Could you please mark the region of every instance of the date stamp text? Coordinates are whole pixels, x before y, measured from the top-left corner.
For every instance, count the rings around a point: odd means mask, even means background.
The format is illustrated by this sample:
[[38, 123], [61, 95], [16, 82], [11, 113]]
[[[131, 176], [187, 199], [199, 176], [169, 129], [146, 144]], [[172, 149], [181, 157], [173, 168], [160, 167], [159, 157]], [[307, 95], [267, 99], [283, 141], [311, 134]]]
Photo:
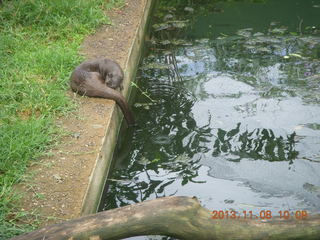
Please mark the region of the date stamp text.
[[308, 218], [308, 212], [305, 210], [290, 211], [286, 210], [282, 211], [282, 210], [275, 213], [274, 213], [270, 210], [262, 210], [257, 213], [254, 214], [253, 211], [241, 211], [239, 212], [231, 210], [213, 210], [211, 213], [211, 218], [216, 220], [229, 219], [249, 219], [270, 220], [275, 216], [278, 218], [286, 220], [292, 219], [303, 220]]

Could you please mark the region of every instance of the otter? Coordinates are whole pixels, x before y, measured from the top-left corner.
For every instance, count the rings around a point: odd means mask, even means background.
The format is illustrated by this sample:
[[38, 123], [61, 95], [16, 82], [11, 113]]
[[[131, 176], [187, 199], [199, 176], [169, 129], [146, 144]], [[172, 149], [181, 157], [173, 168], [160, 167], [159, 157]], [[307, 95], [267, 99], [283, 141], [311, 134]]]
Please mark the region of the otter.
[[78, 68], [88, 72], [96, 72], [100, 73], [103, 80], [105, 81], [106, 85], [114, 89], [120, 88], [118, 89], [122, 90], [123, 88], [122, 84], [124, 76], [122, 69], [118, 63], [110, 59], [107, 58], [103, 59], [98, 59], [86, 61], [82, 63], [78, 66]]
[[97, 97], [110, 99], [114, 100], [121, 109], [128, 125], [133, 125], [135, 122], [133, 114], [130, 109], [125, 99], [120, 93], [114, 89], [118, 88], [122, 89], [123, 72], [120, 66], [115, 62], [109, 59], [99, 59], [97, 60], [87, 61], [82, 63], [78, 66], [75, 69], [72, 73], [70, 79], [70, 86], [73, 91], [81, 95], [84, 95], [90, 97]]

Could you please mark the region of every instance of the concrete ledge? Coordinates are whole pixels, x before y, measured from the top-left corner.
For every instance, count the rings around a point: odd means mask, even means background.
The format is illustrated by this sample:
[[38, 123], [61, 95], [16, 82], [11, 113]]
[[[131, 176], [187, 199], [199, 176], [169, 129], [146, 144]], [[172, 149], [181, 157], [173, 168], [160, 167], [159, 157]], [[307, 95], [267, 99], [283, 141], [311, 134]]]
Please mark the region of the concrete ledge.
[[[107, 124], [105, 134], [102, 140], [102, 146], [95, 162], [90, 178], [88, 187], [82, 203], [81, 215], [85, 215], [97, 212], [106, 180], [110, 172], [113, 155], [123, 116], [121, 112], [114, 103], [111, 112], [111, 116]], [[124, 71], [125, 75], [124, 82], [124, 89], [122, 93], [128, 99], [130, 95], [130, 89], [131, 91], [130, 83], [134, 80], [139, 63], [144, 42], [144, 38], [147, 27], [148, 20], [155, 0], [147, 0], [145, 3], [143, 12], [144, 12], [139, 25], [135, 34], [134, 40], [129, 50], [129, 56], [125, 62]]]

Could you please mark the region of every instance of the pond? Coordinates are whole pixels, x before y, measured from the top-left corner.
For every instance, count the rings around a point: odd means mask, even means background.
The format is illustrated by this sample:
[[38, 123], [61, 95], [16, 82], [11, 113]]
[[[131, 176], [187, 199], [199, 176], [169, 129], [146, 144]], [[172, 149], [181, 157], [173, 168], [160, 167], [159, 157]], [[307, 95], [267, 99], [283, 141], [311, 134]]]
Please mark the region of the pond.
[[112, 175], [108, 180], [100, 210], [106, 210], [164, 196], [197, 196], [204, 207], [213, 210], [251, 211], [256, 215], [261, 210], [271, 210], [273, 217], [283, 211], [307, 210], [311, 214], [320, 211], [320, 1], [309, 0], [213, 1], [167, 1], [163, 0], [158, 3], [152, 18], [152, 29], [148, 36], [145, 54], [138, 71], [136, 87], [137, 93], [133, 109], [139, 126], [128, 129], [121, 135], [115, 155], [115, 167]]

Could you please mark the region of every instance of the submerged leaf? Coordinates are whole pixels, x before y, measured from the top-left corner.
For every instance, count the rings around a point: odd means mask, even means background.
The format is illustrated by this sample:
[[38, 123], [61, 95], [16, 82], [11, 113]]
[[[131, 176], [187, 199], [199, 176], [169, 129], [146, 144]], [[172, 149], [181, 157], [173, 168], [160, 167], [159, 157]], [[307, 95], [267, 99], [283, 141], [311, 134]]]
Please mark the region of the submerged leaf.
[[188, 21], [180, 21], [176, 20], [178, 21], [168, 21], [163, 23], [155, 24], [151, 27], [153, 27], [155, 31], [167, 30], [171, 30], [179, 28], [183, 28], [187, 26]]
[[170, 65], [169, 64], [154, 62], [152, 63], [151, 63], [143, 65], [142, 69], [170, 69]]
[[158, 24], [154, 24], [152, 27], [156, 30], [154, 31], [159, 31], [167, 29], [171, 27], [172, 26], [168, 23], [160, 23]]
[[192, 159], [185, 153], [184, 153], [180, 155], [175, 158], [174, 161], [177, 162], [186, 163], [192, 161]]

